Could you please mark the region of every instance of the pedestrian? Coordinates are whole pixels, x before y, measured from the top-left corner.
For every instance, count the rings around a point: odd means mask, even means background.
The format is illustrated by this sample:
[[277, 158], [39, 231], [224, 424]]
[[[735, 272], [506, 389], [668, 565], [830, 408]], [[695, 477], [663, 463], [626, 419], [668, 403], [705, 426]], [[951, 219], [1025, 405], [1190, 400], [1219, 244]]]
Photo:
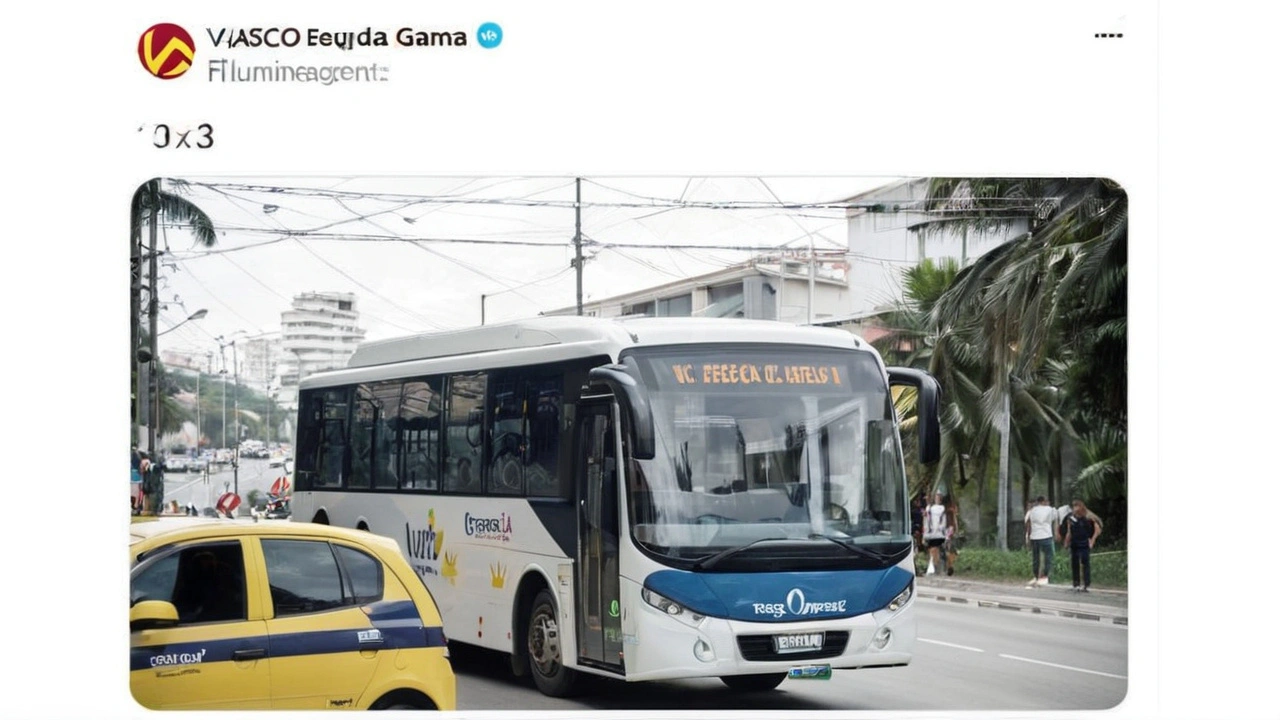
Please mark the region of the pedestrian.
[[1073, 582], [1073, 591], [1087, 592], [1091, 583], [1090, 570], [1090, 553], [1102, 529], [1101, 522], [1090, 512], [1082, 501], [1077, 499], [1072, 501], [1072, 512], [1063, 522], [1060, 531], [1064, 548], [1070, 550]]
[[911, 530], [915, 548], [917, 553], [924, 552], [925, 548], [922, 535], [923, 531], [923, 525], [924, 511], [928, 504], [927, 495], [923, 492], [913, 499], [911, 505]]
[[[1026, 539], [1031, 548], [1033, 577], [1027, 586], [1043, 586], [1049, 584], [1053, 562], [1054, 546], [1059, 534], [1057, 530], [1057, 513], [1044, 496], [1039, 496], [1024, 518], [1026, 529]], [[1041, 564], [1042, 556], [1044, 564], [1042, 573]]]
[[146, 468], [142, 470], [143, 480], [143, 489], [145, 500], [146, 513], [157, 516], [163, 511], [164, 483], [163, 471], [160, 463], [152, 461], [144, 456]]
[[135, 508], [138, 515], [146, 514], [150, 509], [147, 504], [148, 497], [147, 493], [148, 483], [148, 477], [152, 467], [152, 463], [146, 451], [138, 451], [139, 463], [138, 467], [139, 477], [139, 481], [136, 488], [137, 494]]
[[947, 505], [946, 524], [946, 538], [944, 546], [946, 561], [946, 573], [949, 577], [954, 574], [958, 551], [958, 540], [959, 514], [958, 503], [954, 499]]
[[131, 512], [134, 515], [140, 515], [142, 511], [142, 476], [140, 467], [142, 456], [135, 443], [131, 448], [131, 481], [130, 490]]
[[940, 491], [934, 494], [934, 502], [925, 509], [924, 518], [923, 537], [928, 548], [929, 556], [929, 564], [926, 574], [941, 573], [946, 571], [943, 564], [945, 560], [941, 553], [948, 536], [948, 513], [943, 501], [943, 496]]

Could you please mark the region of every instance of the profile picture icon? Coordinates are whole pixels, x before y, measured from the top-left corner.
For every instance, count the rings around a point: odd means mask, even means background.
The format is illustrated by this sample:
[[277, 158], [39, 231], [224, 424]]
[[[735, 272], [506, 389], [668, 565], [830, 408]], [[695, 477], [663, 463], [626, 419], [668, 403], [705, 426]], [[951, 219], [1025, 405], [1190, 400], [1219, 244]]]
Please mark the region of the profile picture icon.
[[194, 60], [195, 44], [190, 34], [181, 26], [170, 23], [159, 23], [147, 29], [140, 37], [138, 45], [138, 54], [143, 67], [153, 76], [163, 79], [172, 79], [183, 75], [191, 66]]

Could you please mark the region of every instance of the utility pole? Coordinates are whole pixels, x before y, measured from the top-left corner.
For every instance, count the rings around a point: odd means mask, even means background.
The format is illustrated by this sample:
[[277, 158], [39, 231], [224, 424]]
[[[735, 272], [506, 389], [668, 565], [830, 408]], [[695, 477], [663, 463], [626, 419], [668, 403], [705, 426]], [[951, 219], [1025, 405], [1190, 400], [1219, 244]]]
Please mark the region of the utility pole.
[[812, 325], [814, 316], [813, 308], [815, 299], [816, 260], [812, 234], [809, 237], [809, 261], [807, 317], [807, 324]]
[[576, 307], [578, 316], [583, 316], [583, 266], [581, 224], [581, 178], [575, 178], [575, 235], [574, 239], [575, 251], [574, 267], [576, 268]]
[[158, 340], [157, 335], [158, 313], [158, 289], [157, 285], [158, 265], [157, 245], [158, 241], [158, 185], [153, 190], [150, 197], [149, 228], [150, 253], [149, 258], [149, 339], [151, 354], [149, 362], [148, 385], [151, 396], [148, 423], [148, 441], [147, 450], [154, 462], [159, 462], [157, 451], [157, 427], [160, 415], [159, 410], [160, 406], [158, 370]]
[[240, 435], [240, 427], [238, 409], [238, 362], [236, 344], [234, 339], [231, 344], [233, 351], [233, 408], [235, 427], [234, 449], [232, 458], [233, 472], [234, 492], [238, 497], [238, 470], [241, 440]]

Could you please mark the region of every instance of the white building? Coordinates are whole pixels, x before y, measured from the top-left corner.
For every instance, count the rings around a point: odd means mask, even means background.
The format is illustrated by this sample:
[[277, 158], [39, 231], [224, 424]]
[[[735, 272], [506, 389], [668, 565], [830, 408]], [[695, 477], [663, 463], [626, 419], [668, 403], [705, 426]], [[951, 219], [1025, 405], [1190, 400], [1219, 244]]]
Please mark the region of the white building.
[[[583, 304], [583, 315], [606, 318], [625, 316], [678, 317], [741, 317], [804, 324], [847, 313], [849, 298], [844, 251], [816, 251], [811, 266], [808, 251], [796, 254], [763, 256], [714, 272]], [[576, 314], [576, 307], [567, 307], [541, 313], [545, 315], [561, 316]]]
[[348, 360], [364, 337], [366, 331], [358, 326], [359, 317], [354, 293], [312, 292], [294, 296], [291, 309], [282, 313], [280, 352], [277, 362], [276, 384], [279, 388], [278, 404], [286, 411], [296, 411], [299, 378], [313, 373], [345, 366]]
[[270, 333], [245, 340], [240, 342], [239, 373], [239, 382], [264, 395], [275, 385], [278, 374], [278, 365], [282, 352], [282, 338], [280, 333]]
[[850, 307], [844, 312], [854, 319], [861, 319], [891, 307], [901, 295], [901, 272], [927, 259], [954, 258], [963, 266], [1003, 243], [1028, 231], [1028, 221], [1023, 218], [1012, 219], [1007, 226], [995, 232], [982, 233], [940, 228], [939, 221], [956, 219], [964, 213], [963, 201], [928, 207], [925, 201], [931, 179], [920, 178], [900, 181], [848, 198], [845, 202], [857, 204], [847, 211], [848, 225]]

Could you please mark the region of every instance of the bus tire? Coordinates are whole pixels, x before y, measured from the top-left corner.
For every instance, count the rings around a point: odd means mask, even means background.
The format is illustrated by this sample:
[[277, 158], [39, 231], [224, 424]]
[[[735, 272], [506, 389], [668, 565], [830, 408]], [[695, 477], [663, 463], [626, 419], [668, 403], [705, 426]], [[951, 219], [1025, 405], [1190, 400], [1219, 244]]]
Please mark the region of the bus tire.
[[531, 607], [526, 638], [530, 670], [539, 691], [550, 697], [568, 697], [574, 693], [579, 679], [578, 673], [564, 666], [561, 639], [558, 627], [558, 615], [554, 596], [547, 590], [543, 589], [535, 597]]
[[777, 673], [725, 676], [720, 678], [724, 684], [735, 691], [744, 692], [762, 692], [774, 689], [787, 677], [787, 673]]

